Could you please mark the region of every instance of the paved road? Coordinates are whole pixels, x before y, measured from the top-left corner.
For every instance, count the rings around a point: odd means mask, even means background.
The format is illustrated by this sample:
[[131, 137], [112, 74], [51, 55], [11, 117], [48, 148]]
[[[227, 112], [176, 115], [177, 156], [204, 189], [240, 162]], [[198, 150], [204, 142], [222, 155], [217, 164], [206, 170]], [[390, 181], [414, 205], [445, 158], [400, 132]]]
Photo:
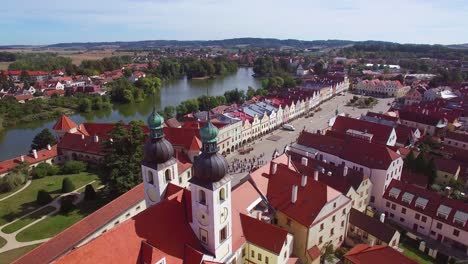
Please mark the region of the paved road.
[[[314, 116], [309, 118], [299, 118], [291, 123], [296, 129], [296, 131], [287, 131], [279, 129], [269, 134], [248, 145], [255, 149], [248, 154], [242, 155], [237, 152], [235, 152], [227, 156], [227, 160], [231, 164], [234, 159], [250, 159], [264, 154], [263, 161], [266, 162], [270, 161], [275, 149], [282, 153], [286, 145], [295, 142], [299, 134], [304, 128], [308, 131], [314, 132], [319, 129], [322, 130], [328, 127], [328, 123], [331, 118], [335, 116], [336, 109], [338, 108], [339, 113], [345, 113], [356, 118], [369, 111], [378, 112], [385, 112], [391, 107], [387, 104], [395, 100], [392, 98], [379, 98], [378, 104], [371, 109], [362, 109], [344, 106], [354, 95], [349, 93], [343, 96], [337, 96], [326, 102], [321, 105], [322, 110], [314, 114]], [[234, 174], [233, 187], [248, 173], [240, 173], [238, 174]], [[281, 137], [278, 141], [273, 141], [266, 139], [273, 135]]]

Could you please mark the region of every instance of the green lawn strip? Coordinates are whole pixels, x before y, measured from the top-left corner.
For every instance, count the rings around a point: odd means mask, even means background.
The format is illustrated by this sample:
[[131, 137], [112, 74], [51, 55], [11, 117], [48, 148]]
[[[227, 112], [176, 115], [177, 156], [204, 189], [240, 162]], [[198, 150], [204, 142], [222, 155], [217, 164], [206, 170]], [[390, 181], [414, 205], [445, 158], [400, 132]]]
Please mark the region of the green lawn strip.
[[36, 244], [19, 248], [0, 253], [0, 264], [6, 264], [11, 263], [27, 253], [40, 245], [40, 243]]
[[9, 234], [14, 232], [33, 222], [38, 219], [47, 214], [55, 210], [55, 207], [51, 206], [48, 206], [29, 215], [13, 223], [8, 225], [2, 229], [3, 232]]
[[0, 248], [4, 246], [7, 242], [4, 238], [0, 237]]
[[53, 198], [61, 195], [62, 180], [67, 176], [72, 181], [76, 188], [80, 187], [94, 180], [98, 179], [97, 175], [86, 172], [83, 173], [67, 175], [48, 176], [41, 179], [34, 179], [30, 185], [20, 193], [16, 194], [14, 198], [5, 200], [0, 202], [0, 226], [12, 221], [40, 207], [36, 202], [37, 192], [41, 189], [48, 191]]
[[408, 257], [416, 261], [421, 264], [433, 264], [434, 262], [434, 260], [430, 257], [426, 255], [422, 252], [410, 246], [403, 243], [401, 243], [400, 246], [404, 251], [403, 254]]
[[50, 216], [43, 220], [35, 224], [20, 232], [16, 237], [17, 240], [21, 242], [33, 241], [34, 240], [43, 239], [52, 237], [56, 235], [101, 207], [106, 204], [111, 200], [106, 197], [101, 197], [101, 193], [98, 193], [98, 199], [91, 201], [84, 201], [80, 203], [76, 209], [72, 211], [67, 214], [58, 213], [54, 215]]

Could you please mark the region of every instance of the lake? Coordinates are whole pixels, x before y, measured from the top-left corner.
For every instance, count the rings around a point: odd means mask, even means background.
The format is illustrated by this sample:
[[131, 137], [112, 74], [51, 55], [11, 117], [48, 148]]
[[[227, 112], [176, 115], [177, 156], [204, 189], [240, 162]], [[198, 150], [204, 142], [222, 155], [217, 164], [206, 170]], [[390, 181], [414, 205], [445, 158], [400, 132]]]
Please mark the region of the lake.
[[[247, 90], [248, 86], [254, 87], [256, 89], [261, 87], [260, 81], [252, 77], [253, 73], [252, 68], [248, 68], [240, 67], [236, 73], [212, 79], [204, 80], [189, 80], [185, 78], [178, 80], [165, 83], [160, 92], [160, 96], [156, 96], [155, 105], [157, 109], [161, 109], [168, 105], [177, 106], [180, 102], [206, 94], [213, 95], [223, 95], [225, 91], [231, 90], [237, 88], [241, 90]], [[33, 138], [37, 134], [44, 128], [51, 129], [57, 120], [51, 120], [47, 122], [34, 122], [7, 129], [2, 133], [0, 133], [0, 160], [12, 158], [28, 152]], [[153, 98], [149, 96], [143, 102], [130, 104], [114, 105], [112, 110], [102, 111], [85, 114], [76, 114], [69, 117], [78, 124], [85, 122], [100, 122], [105, 123], [114, 122], [122, 120], [126, 123], [133, 120], [145, 120], [152, 110], [153, 104]]]

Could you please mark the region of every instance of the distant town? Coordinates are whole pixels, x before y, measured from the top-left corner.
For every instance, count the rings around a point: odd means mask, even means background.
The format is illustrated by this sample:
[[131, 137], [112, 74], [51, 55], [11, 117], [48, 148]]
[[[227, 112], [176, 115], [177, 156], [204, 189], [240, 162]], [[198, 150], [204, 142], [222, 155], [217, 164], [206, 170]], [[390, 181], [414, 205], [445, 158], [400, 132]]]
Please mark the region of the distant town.
[[[290, 46], [267, 47], [253, 44], [194, 46], [103, 48], [89, 47], [7, 48], [0, 53], [0, 131], [4, 133], [35, 123], [54, 122], [52, 127], [44, 128], [34, 137], [21, 139], [32, 146], [0, 162], [0, 263], [218, 263], [312, 263], [465, 263], [468, 259], [468, 139], [468, 49], [436, 45], [416, 45], [379, 42], [342, 43], [338, 41], [303, 47], [290, 40]], [[189, 98], [181, 94], [180, 104], [158, 107], [155, 102], [167, 100], [161, 92], [164, 86], [181, 79], [197, 83], [227, 78], [242, 68], [250, 69], [258, 87], [236, 87], [220, 93]], [[77, 114], [92, 116], [123, 105], [135, 107], [149, 101], [153, 107], [144, 120], [101, 122], [71, 120]]]

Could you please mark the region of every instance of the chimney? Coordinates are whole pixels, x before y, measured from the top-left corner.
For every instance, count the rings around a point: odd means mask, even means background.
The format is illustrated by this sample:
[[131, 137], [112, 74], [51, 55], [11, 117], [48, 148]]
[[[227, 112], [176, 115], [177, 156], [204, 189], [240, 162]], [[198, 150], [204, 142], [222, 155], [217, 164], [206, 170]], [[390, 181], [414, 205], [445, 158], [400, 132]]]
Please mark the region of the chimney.
[[314, 172], [314, 180], [317, 181], [318, 181], [319, 171], [316, 169]]
[[325, 174], [325, 168], [322, 167], [321, 169], [321, 173]]
[[298, 187], [297, 185], [293, 185], [292, 187], [292, 191], [291, 202], [294, 204], [297, 200], [298, 191]]
[[450, 195], [451, 191], [451, 187], [447, 186], [445, 188], [445, 195], [448, 196]]
[[20, 158], [21, 162], [24, 162], [24, 155], [21, 155]]
[[34, 149], [32, 151], [34, 159], [37, 159], [38, 157], [37, 151], [38, 150]]
[[326, 159], [321, 160], [325, 163], [327, 163]]
[[50, 150], [51, 150], [51, 145], [49, 144], [47, 144], [47, 149]]
[[301, 187], [305, 187], [307, 183], [307, 176], [306, 175], [302, 175], [301, 182]]
[[383, 224], [385, 221], [385, 213], [381, 213], [380, 218], [380, 220]]
[[277, 164], [275, 162], [271, 162], [270, 167], [270, 174], [272, 175], [276, 174], [277, 168]]
[[343, 176], [346, 177], [348, 172], [348, 167], [346, 166], [344, 166], [343, 171]]
[[98, 135], [95, 135], [94, 138], [94, 142], [97, 143], [99, 142], [99, 138]]
[[85, 138], [85, 135], [83, 133], [81, 136], [82, 140], [86, 139]]
[[308, 164], [308, 159], [306, 157], [302, 157], [301, 160], [301, 164], [305, 166], [309, 165]]
[[260, 211], [258, 211], [257, 214], [257, 219], [260, 220], [261, 220], [262, 216], [262, 212]]
[[327, 175], [330, 176], [332, 176], [332, 172], [330, 171], [328, 171]]

